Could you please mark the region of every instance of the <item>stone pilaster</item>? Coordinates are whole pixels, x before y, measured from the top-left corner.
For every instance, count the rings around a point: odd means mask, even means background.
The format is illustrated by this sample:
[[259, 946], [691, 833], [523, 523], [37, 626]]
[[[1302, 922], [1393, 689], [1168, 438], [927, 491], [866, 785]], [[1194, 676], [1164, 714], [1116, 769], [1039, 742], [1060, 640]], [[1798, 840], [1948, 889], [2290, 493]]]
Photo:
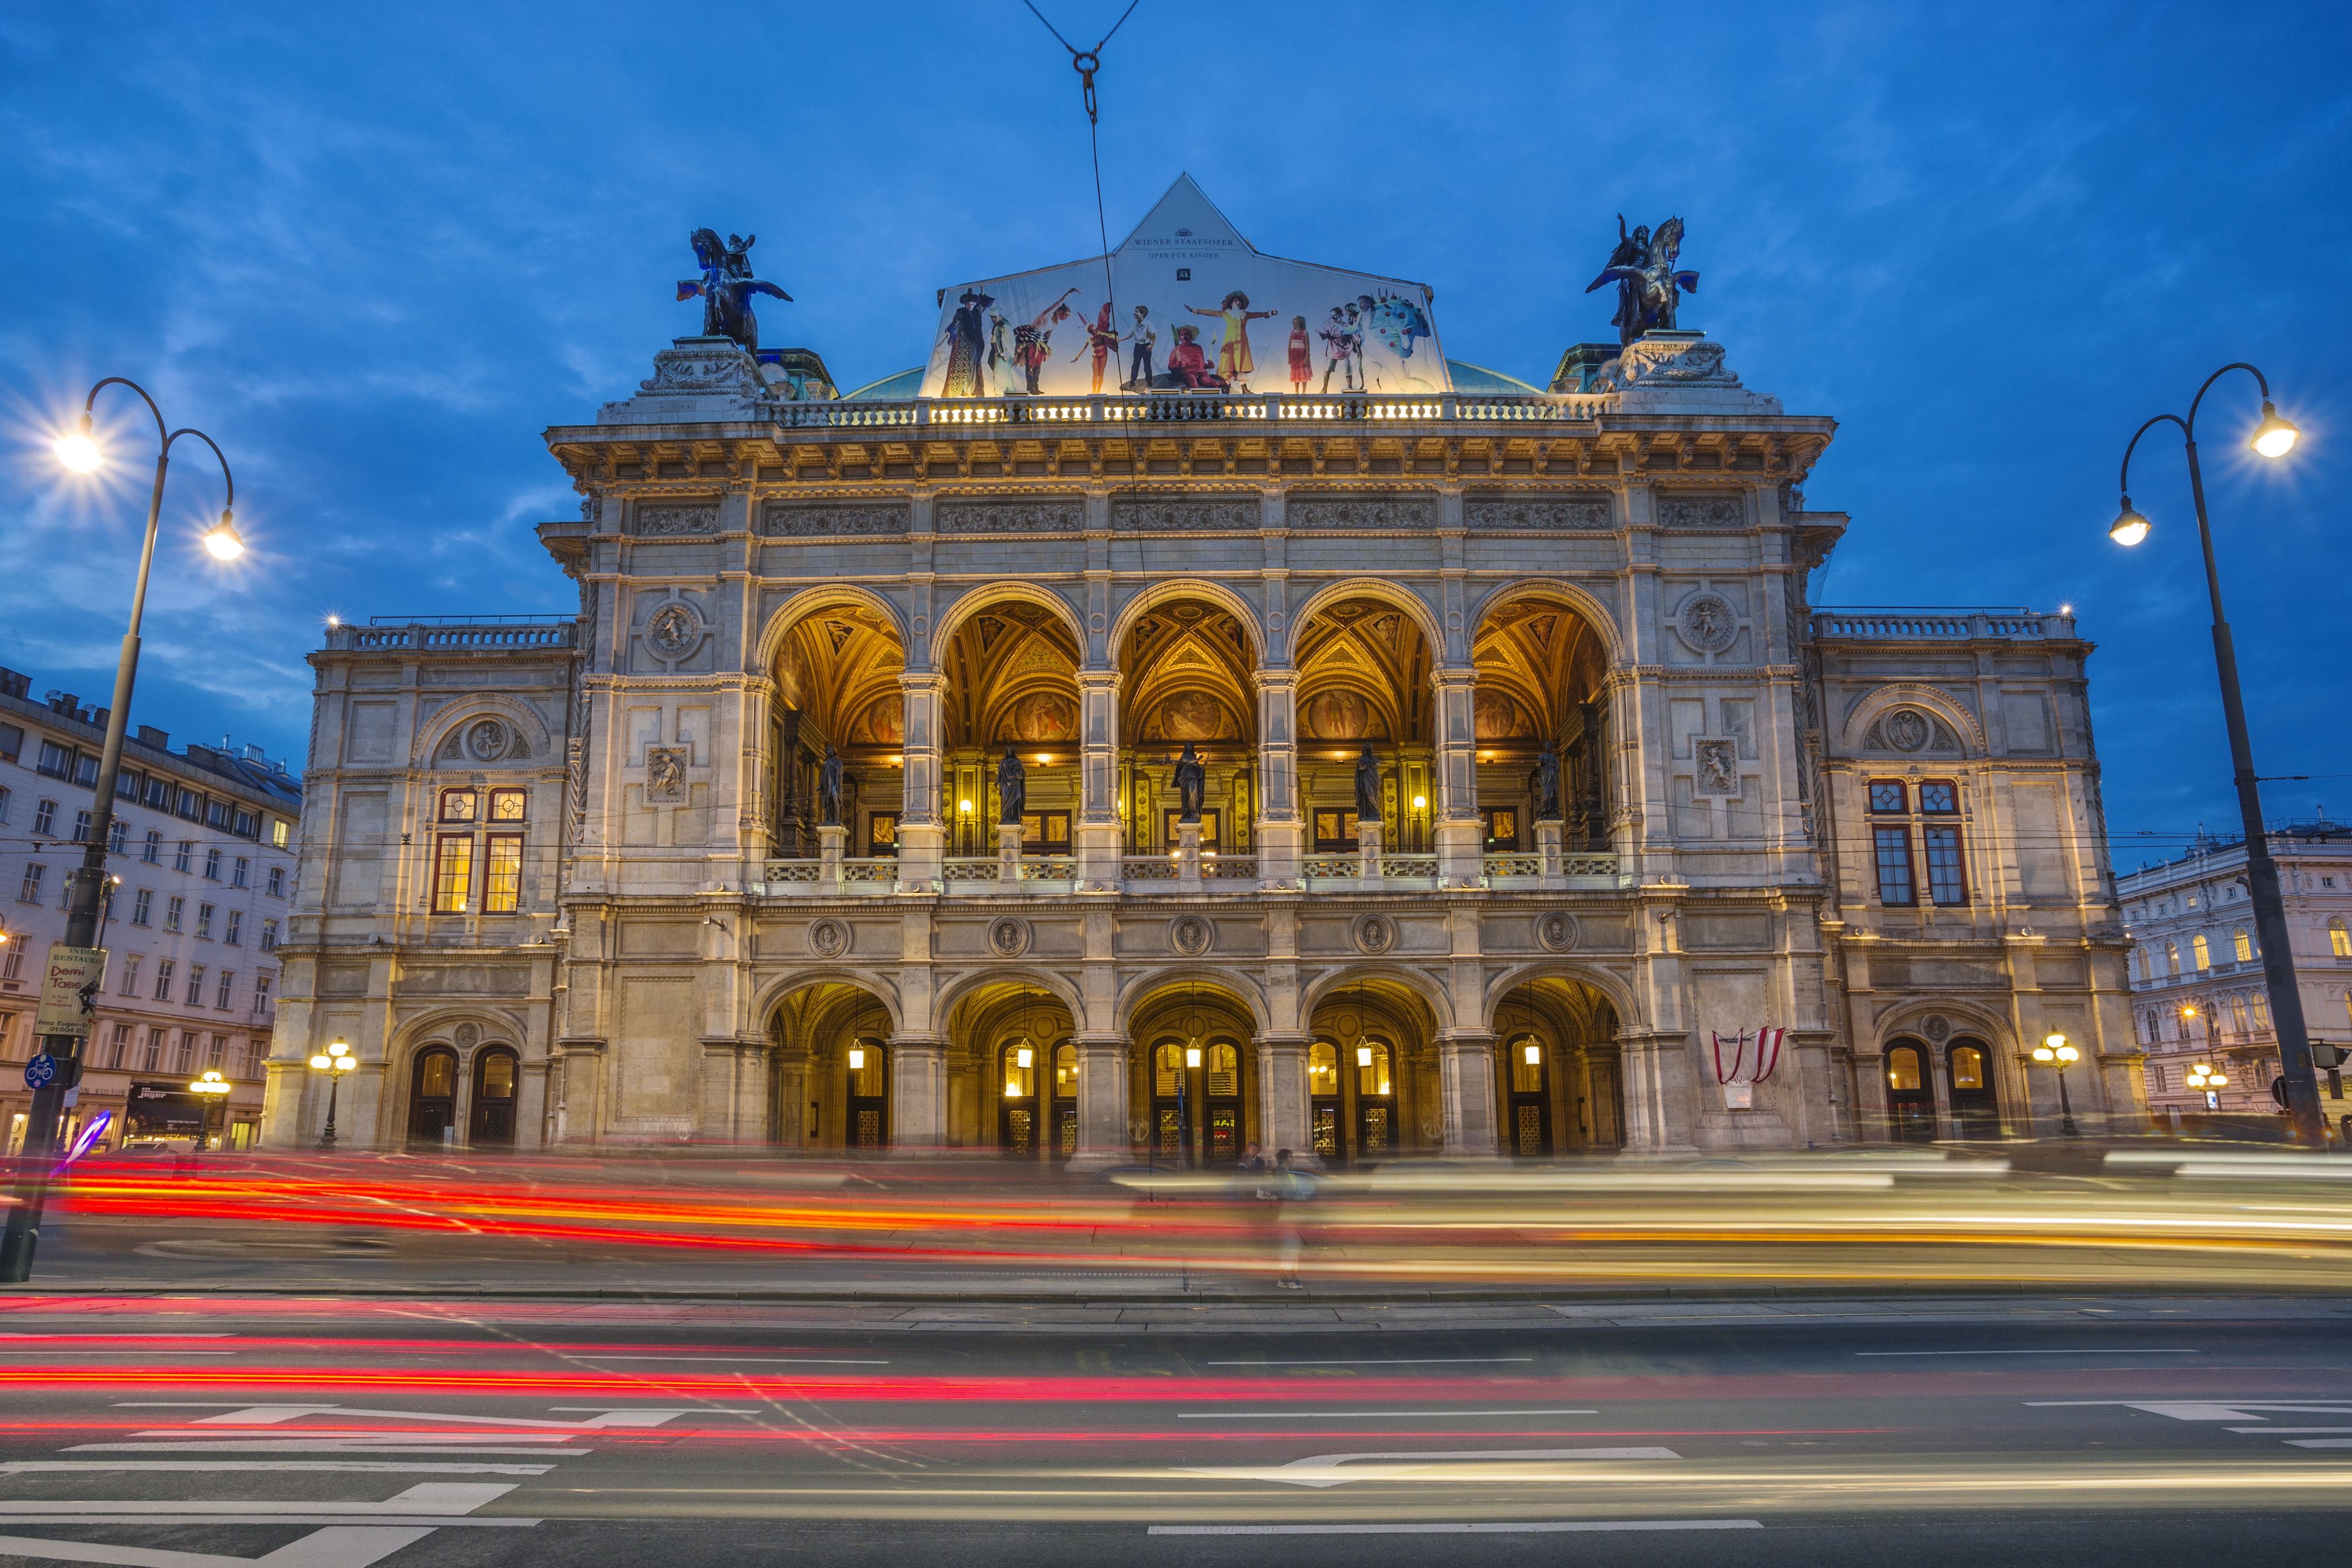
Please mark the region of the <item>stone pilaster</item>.
[[1497, 1153], [1496, 1088], [1495, 1074], [1495, 1037], [1485, 1030], [1454, 1030], [1441, 1032], [1438, 1044], [1444, 1150], [1450, 1157], [1491, 1157]]
[[1297, 674], [1294, 669], [1261, 669], [1256, 676], [1260, 742], [1260, 806], [1255, 844], [1261, 881], [1276, 885], [1294, 885], [1299, 877], [1305, 836], [1298, 797], [1298, 769], [1296, 717]]
[[1475, 716], [1475, 670], [1465, 667], [1439, 669], [1435, 674], [1438, 801], [1434, 837], [1442, 885], [1459, 886], [1474, 883], [1483, 872], [1483, 838], [1478, 815]]
[[946, 1042], [942, 1037], [895, 1035], [889, 1041], [890, 1145], [895, 1154], [919, 1155], [941, 1152], [947, 1144], [946, 1120], [948, 1103]]
[[1078, 1060], [1079, 1130], [1077, 1153], [1068, 1163], [1073, 1169], [1098, 1169], [1125, 1163], [1129, 1157], [1128, 1118], [1128, 1042], [1122, 1035], [1082, 1033], [1074, 1038]]
[[900, 678], [906, 705], [901, 816], [898, 833], [900, 879], [919, 887], [936, 887], [942, 873], [946, 830], [940, 817], [942, 754], [941, 731], [945, 677], [936, 673], [909, 671]]
[[1312, 1164], [1307, 1071], [1308, 1036], [1268, 1033], [1258, 1036], [1255, 1043], [1258, 1071], [1259, 1141], [1270, 1160], [1276, 1150], [1289, 1148], [1297, 1162]]
[[1078, 883], [1081, 890], [1115, 893], [1118, 886], [1122, 836], [1117, 811], [1118, 768], [1118, 671], [1108, 669], [1087, 669], [1078, 672], [1081, 710], [1081, 795], [1079, 819], [1075, 831]]

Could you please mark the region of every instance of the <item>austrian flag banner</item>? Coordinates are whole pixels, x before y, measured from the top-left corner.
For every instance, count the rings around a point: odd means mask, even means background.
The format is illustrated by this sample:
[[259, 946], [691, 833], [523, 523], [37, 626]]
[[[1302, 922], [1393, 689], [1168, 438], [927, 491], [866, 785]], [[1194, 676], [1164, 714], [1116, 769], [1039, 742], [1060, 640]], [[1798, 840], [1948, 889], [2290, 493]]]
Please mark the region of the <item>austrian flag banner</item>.
[[1728, 1040], [1718, 1032], [1710, 1032], [1716, 1075], [1723, 1090], [1727, 1109], [1749, 1109], [1753, 1084], [1769, 1080], [1777, 1066], [1786, 1031], [1784, 1028], [1764, 1026], [1752, 1030], [1742, 1030]]

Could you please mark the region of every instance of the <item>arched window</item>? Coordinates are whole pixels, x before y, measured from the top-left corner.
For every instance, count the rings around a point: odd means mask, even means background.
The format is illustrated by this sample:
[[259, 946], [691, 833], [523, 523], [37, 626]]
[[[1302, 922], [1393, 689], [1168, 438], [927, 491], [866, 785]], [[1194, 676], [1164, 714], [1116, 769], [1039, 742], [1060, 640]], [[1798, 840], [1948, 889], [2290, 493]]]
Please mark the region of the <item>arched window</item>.
[[2232, 935], [2232, 949], [2236, 961], [2242, 963], [2251, 961], [2254, 955], [2249, 934], [2242, 928], [2234, 928]]
[[418, 1053], [413, 1068], [410, 1137], [415, 1144], [440, 1145], [455, 1127], [458, 1059], [454, 1050], [436, 1044]]
[[1076, 1096], [1078, 1068], [1074, 1043], [1065, 1041], [1056, 1047], [1054, 1053], [1054, 1092], [1056, 1098], [1072, 1098]]
[[2181, 973], [2179, 953], [2178, 946], [2174, 941], [2167, 940], [2165, 944], [2165, 953], [2168, 970], [2170, 976], [2177, 977]]
[[2200, 972], [2210, 969], [2210, 946], [2206, 936], [2200, 933], [2192, 936], [2192, 948], [2194, 966]]
[[1889, 1090], [1901, 1093], [1916, 1092], [1924, 1087], [1920, 1059], [1917, 1051], [1907, 1045], [1897, 1045], [1889, 1050], [1886, 1060]]
[[1184, 1049], [1181, 1043], [1172, 1040], [1160, 1041], [1155, 1048], [1153, 1056], [1154, 1094], [1158, 1097], [1172, 1099], [1179, 1095], [1184, 1070]]
[[1204, 1093], [1211, 1097], [1232, 1097], [1238, 1094], [1238, 1052], [1236, 1045], [1229, 1040], [1220, 1040], [1212, 1042], [1205, 1054], [1206, 1072]]
[[[2339, 957], [2352, 957], [2352, 930], [2347, 930], [2347, 922], [2342, 916], [2330, 918], [2328, 925], [2329, 938], [2333, 956]], [[2244, 935], [2242, 931], [2240, 937], [2242, 944]]]
[[1980, 1090], [1986, 1087], [1983, 1052], [1973, 1045], [1957, 1045], [1951, 1049], [1950, 1059], [1953, 1087], [1956, 1091]]
[[[1337, 1052], [1333, 1043], [1318, 1040], [1311, 1044], [1308, 1054], [1308, 1085], [1311, 1097], [1336, 1097], [1340, 1093]], [[2352, 1008], [2352, 992], [2347, 992], [2347, 1008]]]

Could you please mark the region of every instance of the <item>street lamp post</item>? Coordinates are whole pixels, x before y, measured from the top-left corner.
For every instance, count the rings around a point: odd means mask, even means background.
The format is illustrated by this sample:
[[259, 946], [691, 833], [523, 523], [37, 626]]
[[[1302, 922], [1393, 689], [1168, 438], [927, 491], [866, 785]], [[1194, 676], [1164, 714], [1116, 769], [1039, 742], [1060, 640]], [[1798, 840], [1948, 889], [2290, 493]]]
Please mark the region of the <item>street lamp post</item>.
[[2209, 1110], [2219, 1110], [2218, 1091], [2230, 1082], [2225, 1075], [2201, 1061], [2194, 1063], [2185, 1078], [2187, 1087], [2203, 1092]]
[[2294, 446], [2300, 432], [2276, 412], [2263, 373], [2252, 365], [2235, 361], [2213, 372], [2200, 389], [2186, 417], [2161, 413], [2145, 423], [2128, 443], [2118, 478], [2122, 504], [2109, 534], [2121, 546], [2136, 546], [2147, 538], [2152, 525], [2133, 507], [2128, 492], [2129, 462], [2138, 439], [2160, 423], [2171, 422], [2181, 428], [2212, 613], [2211, 632], [2247, 852], [2248, 879], [2291, 1117], [2298, 1138], [2314, 1148], [2326, 1146], [2325, 1122], [2293, 964], [2293, 950], [2275, 866], [2267, 841], [2231, 630], [2224, 612], [2193, 425], [2203, 396], [2220, 378], [2232, 370], [2243, 370], [2256, 379], [2263, 396], [2263, 417], [2249, 443], [2264, 458], [2281, 458]]
[[319, 1146], [322, 1149], [332, 1149], [336, 1140], [336, 1113], [340, 1082], [343, 1074], [358, 1066], [358, 1061], [347, 1042], [338, 1039], [329, 1044], [325, 1053], [314, 1055], [308, 1061], [311, 1069], [328, 1073], [331, 1089], [329, 1106]]
[[2032, 1051], [2032, 1060], [2043, 1065], [2055, 1067], [2062, 1107], [2062, 1133], [2067, 1136], [2079, 1136], [2079, 1129], [2072, 1114], [2064, 1072], [2066, 1065], [2079, 1059], [2079, 1053], [2063, 1033], [2053, 1032]]
[[214, 1106], [223, 1104], [234, 1087], [218, 1070], [206, 1070], [198, 1080], [188, 1084], [190, 1092], [204, 1096], [205, 1114], [198, 1143], [200, 1154], [210, 1143]]
[[[172, 447], [182, 436], [194, 437], [212, 449], [223, 470], [226, 494], [219, 522], [204, 536], [207, 550], [218, 559], [234, 559], [244, 549], [232, 525], [235, 484], [225, 456], [211, 437], [194, 428], [169, 429], [152, 396], [126, 378], [108, 377], [91, 387], [77, 430], [53, 444], [59, 463], [71, 472], [87, 475], [101, 466], [105, 455], [93, 434], [90, 412], [100, 391], [120, 384], [138, 394], [154, 417], [160, 443], [128, 625], [121, 646], [112, 699], [97, 778], [91, 822], [82, 865], [73, 878], [62, 947], [90, 948], [98, 933], [117, 781], [131, 703], [141, 641], [141, 625], [158, 533], [160, 511]], [[53, 1035], [45, 1037], [43, 1050], [60, 1063], [52, 1082], [35, 1092], [29, 1110], [18, 1198], [0, 1233], [0, 1281], [21, 1282], [29, 1278], [66, 1092], [78, 1083], [81, 1068], [79, 1036]]]

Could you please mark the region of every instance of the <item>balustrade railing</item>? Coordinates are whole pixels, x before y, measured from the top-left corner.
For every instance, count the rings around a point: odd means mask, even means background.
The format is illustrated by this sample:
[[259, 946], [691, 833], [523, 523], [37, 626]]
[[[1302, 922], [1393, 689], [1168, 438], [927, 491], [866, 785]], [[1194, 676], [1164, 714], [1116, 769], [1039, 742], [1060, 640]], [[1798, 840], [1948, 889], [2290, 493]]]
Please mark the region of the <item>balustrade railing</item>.
[[2070, 614], [2048, 614], [2023, 610], [1835, 609], [1816, 612], [1811, 618], [1813, 636], [1851, 640], [1890, 641], [1945, 641], [1975, 639], [2036, 640], [2073, 636], [2074, 622]]
[[[837, 862], [837, 878], [828, 884], [824, 860], [793, 858], [768, 861], [763, 867], [764, 879], [750, 890], [763, 896], [823, 896], [833, 891], [867, 894], [898, 888], [901, 863], [894, 858], [845, 859]], [[949, 857], [940, 864], [940, 885], [949, 892], [982, 893], [1003, 883], [1004, 862], [994, 857]], [[1202, 883], [1220, 884], [1226, 894], [1256, 886], [1264, 870], [1260, 856], [1202, 853], [1198, 863]], [[1181, 860], [1171, 854], [1124, 855], [1118, 862], [1120, 881], [1145, 889], [1179, 882], [1184, 873]], [[1407, 884], [1433, 882], [1439, 877], [1440, 858], [1434, 854], [1400, 853], [1379, 856], [1375, 880]], [[1026, 883], [1076, 883], [1080, 866], [1075, 855], [1024, 855], [1017, 863], [1018, 881]], [[1299, 869], [1306, 882], [1365, 882], [1365, 862], [1360, 853], [1305, 856]], [[1484, 855], [1482, 864], [1488, 879], [1544, 878], [1544, 856], [1530, 852]], [[1559, 858], [1556, 873], [1566, 878], [1614, 878], [1618, 862], [1612, 852], [1565, 853]]]
[[840, 863], [840, 881], [845, 884], [896, 884], [898, 879], [899, 862], [896, 858], [881, 857], [866, 859], [844, 859]]
[[1308, 879], [1352, 879], [1360, 875], [1361, 859], [1357, 854], [1342, 855], [1317, 855], [1306, 857], [1302, 863], [1302, 874]]
[[1125, 856], [1120, 862], [1122, 879], [1126, 881], [1174, 881], [1180, 875], [1176, 858], [1165, 856]]
[[1462, 394], [1456, 393], [1295, 395], [1172, 392], [1139, 395], [950, 399], [836, 400], [777, 404], [770, 416], [777, 425], [795, 429], [930, 426], [956, 427], [1067, 423], [1130, 424], [1237, 421], [1298, 423], [1336, 422], [1526, 422], [1591, 421], [1613, 404], [1614, 394]]
[[1537, 854], [1493, 853], [1484, 856], [1484, 870], [1489, 877], [1538, 876], [1542, 873], [1542, 857]]

